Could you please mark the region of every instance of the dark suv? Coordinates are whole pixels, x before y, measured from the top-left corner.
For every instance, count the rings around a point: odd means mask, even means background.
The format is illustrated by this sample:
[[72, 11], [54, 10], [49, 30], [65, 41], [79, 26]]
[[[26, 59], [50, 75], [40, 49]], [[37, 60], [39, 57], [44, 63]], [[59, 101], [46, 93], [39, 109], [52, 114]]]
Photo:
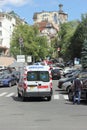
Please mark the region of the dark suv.
[[61, 78], [61, 74], [59, 69], [52, 69], [51, 71], [52, 75], [52, 79], [60, 79]]

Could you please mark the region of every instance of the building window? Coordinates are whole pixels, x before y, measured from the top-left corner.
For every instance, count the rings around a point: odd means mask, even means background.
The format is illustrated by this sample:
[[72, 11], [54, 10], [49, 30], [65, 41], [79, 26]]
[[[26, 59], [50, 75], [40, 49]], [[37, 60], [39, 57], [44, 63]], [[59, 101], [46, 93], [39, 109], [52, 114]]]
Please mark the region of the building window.
[[54, 14], [54, 21], [56, 25], [58, 22], [57, 14]]

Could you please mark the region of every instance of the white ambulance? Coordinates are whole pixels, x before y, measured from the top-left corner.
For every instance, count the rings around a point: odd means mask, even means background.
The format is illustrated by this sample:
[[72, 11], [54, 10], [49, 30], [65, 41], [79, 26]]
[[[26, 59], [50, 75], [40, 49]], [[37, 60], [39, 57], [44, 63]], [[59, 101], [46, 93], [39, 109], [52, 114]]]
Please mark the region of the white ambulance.
[[51, 71], [49, 66], [39, 65], [28, 65], [30, 66], [26, 66], [24, 70], [24, 74], [22, 75], [20, 79], [17, 87], [18, 97], [21, 97], [23, 101], [28, 97], [28, 98], [31, 97], [41, 97], [45, 98], [49, 101], [51, 100], [52, 94], [52, 80]]

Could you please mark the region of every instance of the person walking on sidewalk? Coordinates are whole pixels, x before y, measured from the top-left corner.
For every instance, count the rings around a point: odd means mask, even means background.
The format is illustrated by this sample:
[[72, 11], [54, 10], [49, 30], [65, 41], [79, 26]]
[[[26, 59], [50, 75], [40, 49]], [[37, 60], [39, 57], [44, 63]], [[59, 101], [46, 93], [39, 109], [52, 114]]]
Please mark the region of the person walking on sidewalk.
[[82, 86], [82, 82], [79, 78], [79, 76], [78, 74], [76, 78], [73, 82], [73, 87], [72, 85], [73, 89], [73, 103], [74, 105], [77, 101], [77, 104], [80, 104], [81, 92], [82, 88], [83, 84]]

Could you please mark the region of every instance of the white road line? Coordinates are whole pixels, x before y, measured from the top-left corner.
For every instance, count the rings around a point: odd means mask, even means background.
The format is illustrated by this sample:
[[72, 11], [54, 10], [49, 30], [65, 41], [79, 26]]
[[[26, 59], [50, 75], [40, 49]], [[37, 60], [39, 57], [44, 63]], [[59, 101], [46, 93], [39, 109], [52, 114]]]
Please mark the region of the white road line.
[[8, 92], [4, 92], [0, 94], [0, 97], [6, 95], [7, 93]]
[[16, 97], [18, 97], [18, 94], [13, 95]]
[[59, 95], [57, 94], [58, 95], [54, 95], [54, 99], [59, 99]]
[[11, 93], [5, 96], [6, 97], [10, 97], [14, 95], [16, 93], [12, 92], [14, 93]]
[[70, 99], [68, 97], [68, 95], [63, 95], [64, 99], [66, 100]]
[[[1, 94], [0, 92], [0, 97], [5, 96], [6, 97], [10, 97], [14, 95], [16, 97], [18, 97], [17, 93], [13, 92], [12, 92], [8, 94], [8, 92], [2, 92]], [[54, 94], [52, 97], [53, 100], [60, 100], [58, 99], [62, 98], [60, 94]], [[62, 95], [65, 100], [66, 100], [70, 99], [68, 97], [68, 95]]]

